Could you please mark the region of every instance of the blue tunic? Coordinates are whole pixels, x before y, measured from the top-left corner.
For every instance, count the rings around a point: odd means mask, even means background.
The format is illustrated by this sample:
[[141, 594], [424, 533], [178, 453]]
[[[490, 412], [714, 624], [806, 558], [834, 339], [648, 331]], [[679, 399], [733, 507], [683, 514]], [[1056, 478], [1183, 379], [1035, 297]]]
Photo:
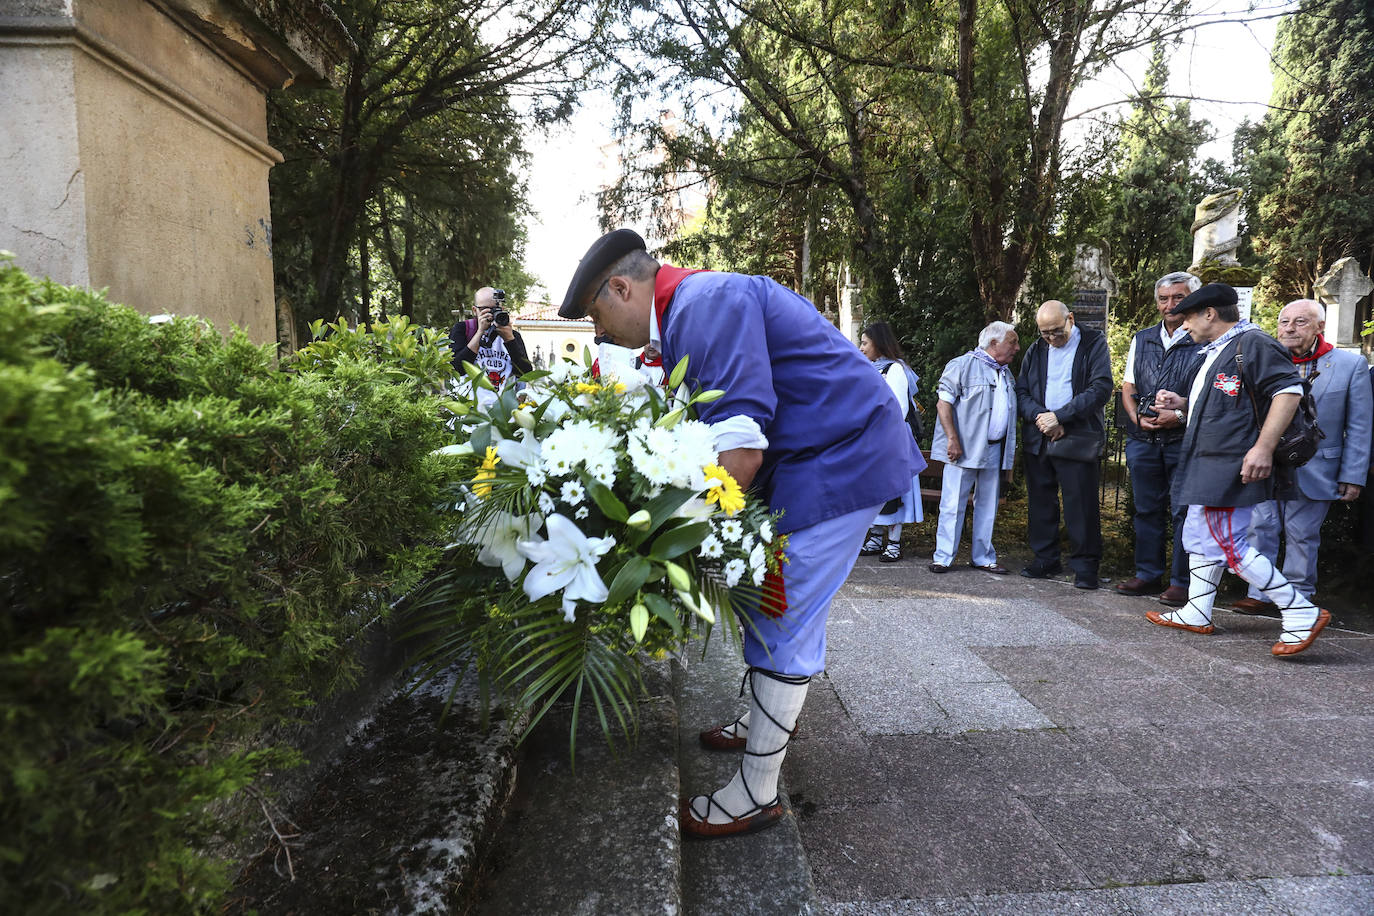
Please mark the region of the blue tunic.
[[906, 491], [920, 468], [919, 454], [887, 383], [860, 352], [818, 313], [813, 303], [766, 277], [704, 271], [683, 277], [667, 307], [660, 328], [664, 366], [670, 372], [682, 358], [690, 356], [686, 379], [695, 387], [724, 389], [725, 397], [701, 406], [700, 415], [707, 423], [740, 414], [752, 418], [770, 441], [754, 484], [773, 510], [784, 511], [777, 530], [792, 532], [838, 516], [878, 505]]

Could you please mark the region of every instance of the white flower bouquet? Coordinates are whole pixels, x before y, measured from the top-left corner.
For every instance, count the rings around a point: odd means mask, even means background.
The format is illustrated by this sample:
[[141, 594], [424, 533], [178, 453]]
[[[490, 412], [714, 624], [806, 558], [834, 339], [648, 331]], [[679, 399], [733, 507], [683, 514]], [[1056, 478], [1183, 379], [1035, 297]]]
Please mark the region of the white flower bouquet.
[[[671, 398], [638, 375], [594, 377], [589, 369], [564, 362], [549, 371], [527, 374], [522, 392], [509, 388], [485, 409], [470, 399], [453, 404], [462, 441], [436, 453], [451, 464], [456, 522], [451, 564], [414, 603], [420, 620], [415, 630], [428, 637], [422, 673], [430, 674], [457, 660], [473, 660], [485, 687], [512, 698], [537, 719], [560, 697], [590, 695], [609, 741], [613, 723], [632, 734], [642, 659], [679, 649], [692, 637], [694, 620], [707, 629], [720, 622], [733, 638], [736, 616], [745, 603], [774, 600], [786, 537], [778, 535], [768, 508], [743, 490], [719, 463], [710, 427], [694, 418], [694, 405], [721, 397], [719, 390]], [[687, 365], [683, 359], [669, 381], [669, 390], [679, 390]], [[472, 383], [487, 384], [479, 372]]]

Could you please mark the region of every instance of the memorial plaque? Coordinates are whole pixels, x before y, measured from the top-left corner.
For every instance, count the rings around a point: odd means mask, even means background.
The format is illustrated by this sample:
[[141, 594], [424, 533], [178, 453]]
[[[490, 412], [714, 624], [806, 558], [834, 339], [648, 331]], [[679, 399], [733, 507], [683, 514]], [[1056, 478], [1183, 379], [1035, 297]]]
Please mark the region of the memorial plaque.
[[1074, 315], [1076, 324], [1081, 327], [1087, 327], [1105, 334], [1106, 330], [1108, 295], [1106, 290], [1097, 289], [1089, 290], [1081, 289], [1075, 291], [1073, 304], [1071, 310]]
[[1246, 321], [1250, 320], [1253, 300], [1253, 287], [1234, 287], [1237, 297], [1237, 303], [1240, 319]]

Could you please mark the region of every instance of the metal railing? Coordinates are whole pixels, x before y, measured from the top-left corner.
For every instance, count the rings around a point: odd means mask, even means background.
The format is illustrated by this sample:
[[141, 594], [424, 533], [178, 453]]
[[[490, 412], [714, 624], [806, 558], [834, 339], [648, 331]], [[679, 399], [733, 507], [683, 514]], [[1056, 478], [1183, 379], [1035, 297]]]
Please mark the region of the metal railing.
[[1121, 409], [1121, 393], [1117, 388], [1105, 408], [1105, 437], [1099, 461], [1100, 493], [1099, 498], [1101, 508], [1119, 512], [1123, 507], [1131, 505], [1128, 475], [1125, 458], [1125, 444], [1127, 439], [1124, 417], [1119, 416]]

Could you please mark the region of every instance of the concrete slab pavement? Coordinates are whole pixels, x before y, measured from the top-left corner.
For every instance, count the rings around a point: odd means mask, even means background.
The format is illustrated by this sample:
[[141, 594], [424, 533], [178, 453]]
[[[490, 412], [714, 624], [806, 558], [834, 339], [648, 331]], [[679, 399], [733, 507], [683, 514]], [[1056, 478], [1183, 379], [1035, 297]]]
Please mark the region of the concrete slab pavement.
[[1074, 589], [1065, 582], [995, 576], [966, 568], [935, 576], [917, 559], [886, 565], [862, 558], [831, 612], [827, 674], [815, 680], [783, 773], [816, 889], [825, 913], [1374, 913], [1374, 637], [1329, 628], [1307, 653], [1283, 661], [1268, 654], [1279, 623], [1218, 610], [1216, 635], [1202, 636], [1151, 626], [1143, 617], [1155, 601]]

